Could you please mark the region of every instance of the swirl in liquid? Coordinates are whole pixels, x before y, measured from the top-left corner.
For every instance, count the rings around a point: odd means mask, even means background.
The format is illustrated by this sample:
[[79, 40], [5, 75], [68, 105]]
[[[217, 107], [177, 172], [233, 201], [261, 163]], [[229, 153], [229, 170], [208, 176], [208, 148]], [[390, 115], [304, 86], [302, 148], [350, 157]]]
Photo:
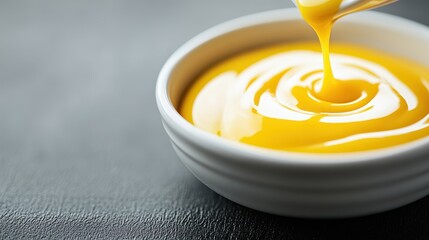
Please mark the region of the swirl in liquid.
[[[315, 9], [306, 10], [304, 5], [300, 7], [305, 19], [315, 28], [321, 42], [323, 58], [316, 43], [292, 43], [264, 48], [239, 55], [221, 62], [203, 74], [189, 90], [182, 103], [181, 114], [195, 126], [228, 139], [271, 149], [301, 152], [332, 153], [363, 151], [389, 147], [413, 141], [429, 135], [429, 70], [425, 67], [406, 60], [375, 51], [352, 45], [338, 44], [333, 46], [334, 53], [329, 54], [329, 38], [334, 10], [340, 5], [329, 5], [328, 20], [321, 20], [310, 13]], [[320, 2], [342, 2], [335, 0], [316, 0]]]

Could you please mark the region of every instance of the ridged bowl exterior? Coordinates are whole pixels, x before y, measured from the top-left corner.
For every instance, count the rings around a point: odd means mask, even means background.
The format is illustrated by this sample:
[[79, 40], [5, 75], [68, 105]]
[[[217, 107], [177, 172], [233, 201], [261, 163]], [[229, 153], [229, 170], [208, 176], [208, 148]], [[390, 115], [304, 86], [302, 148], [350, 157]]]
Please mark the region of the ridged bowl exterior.
[[[429, 194], [429, 146], [427, 138], [403, 146], [368, 152], [348, 154], [300, 154], [267, 150], [229, 141], [199, 130], [184, 120], [177, 112], [180, 97], [198, 72], [191, 70], [197, 68], [201, 71], [211, 64], [231, 54], [231, 45], [225, 46], [226, 39], [233, 45], [234, 41], [245, 49], [253, 47], [251, 41], [256, 46], [278, 41], [287, 40], [287, 35], [278, 37], [275, 29], [290, 26], [290, 33], [295, 33], [293, 40], [310, 39], [311, 31], [303, 25], [299, 15], [294, 9], [274, 11], [253, 15], [229, 22], [214, 28], [198, 36], [186, 44], [175, 53], [165, 65], [158, 80], [157, 91], [157, 101], [165, 129], [179, 158], [200, 181], [219, 194], [233, 201], [250, 208], [278, 215], [313, 218], [334, 218], [366, 215], [392, 209], [414, 201]], [[429, 65], [429, 50], [423, 49], [429, 42], [429, 30], [425, 27], [413, 22], [384, 14], [372, 12], [354, 15], [334, 29], [337, 41], [350, 41], [391, 52]], [[249, 40], [248, 36], [256, 36], [251, 32], [264, 33], [263, 39]], [[403, 45], [404, 39], [413, 44]], [[362, 31], [367, 31], [366, 36], [362, 37]]]

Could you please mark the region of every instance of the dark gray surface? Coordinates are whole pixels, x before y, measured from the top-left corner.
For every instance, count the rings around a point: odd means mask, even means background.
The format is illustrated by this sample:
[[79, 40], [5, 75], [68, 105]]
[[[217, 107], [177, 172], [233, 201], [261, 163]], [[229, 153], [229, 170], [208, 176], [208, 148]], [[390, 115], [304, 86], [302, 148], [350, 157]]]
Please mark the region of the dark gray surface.
[[[198, 182], [178, 161], [162, 128], [155, 103], [154, 92], [156, 77], [164, 61], [183, 42], [206, 28], [232, 18], [259, 11], [291, 6], [289, 0], [221, 0], [69, 1], [0, 1], [0, 239], [58, 238], [116, 238], [177, 239], [328, 239], [334, 237], [372, 239], [429, 239], [429, 198], [387, 213], [362, 218], [331, 221], [302, 220], [268, 215], [239, 206], [219, 196]], [[381, 10], [410, 18], [429, 25], [429, 2], [425, 0], [404, 0]]]

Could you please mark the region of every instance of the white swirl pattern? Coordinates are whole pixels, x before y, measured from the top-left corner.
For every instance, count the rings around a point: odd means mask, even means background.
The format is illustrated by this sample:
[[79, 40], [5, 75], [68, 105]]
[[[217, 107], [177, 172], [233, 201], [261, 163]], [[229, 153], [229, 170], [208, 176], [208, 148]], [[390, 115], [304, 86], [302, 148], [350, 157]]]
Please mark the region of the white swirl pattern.
[[[320, 53], [306, 50], [300, 50], [277, 54], [254, 63], [239, 74], [232, 71], [222, 74], [207, 84], [197, 97], [193, 110], [194, 124], [207, 130], [218, 129], [222, 136], [236, 140], [251, 136], [260, 130], [263, 117], [298, 122], [308, 121], [317, 115], [321, 123], [331, 124], [360, 122], [364, 124], [370, 121], [384, 118], [401, 112], [408, 112], [418, 107], [418, 99], [415, 93], [405, 84], [387, 69], [380, 65], [360, 58], [339, 54], [332, 54], [332, 63], [336, 79], [343, 83], [354, 82], [355, 89], [350, 90], [359, 93], [351, 101], [343, 103], [331, 103], [319, 99], [314, 93], [320, 83], [323, 76], [323, 65]], [[335, 144], [346, 141], [353, 141], [367, 137], [390, 135], [405, 131], [412, 131], [428, 126], [428, 115], [424, 115], [403, 129], [394, 129], [366, 132], [361, 133], [341, 139], [333, 139], [330, 144]], [[202, 117], [198, 112], [206, 112], [207, 107], [213, 109], [211, 116]], [[223, 92], [224, 96], [218, 96], [218, 92]], [[211, 99], [211, 104], [206, 103]]]

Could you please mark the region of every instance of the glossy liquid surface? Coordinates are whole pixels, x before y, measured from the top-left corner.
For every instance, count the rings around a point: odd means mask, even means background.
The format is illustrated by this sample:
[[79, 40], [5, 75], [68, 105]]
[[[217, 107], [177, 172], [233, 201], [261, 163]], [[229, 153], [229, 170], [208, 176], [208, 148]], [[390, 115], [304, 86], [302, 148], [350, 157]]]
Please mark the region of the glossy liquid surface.
[[263, 48], [238, 55], [213, 66], [199, 78], [184, 97], [180, 112], [186, 119], [199, 128], [228, 139], [271, 149], [301, 152], [332, 153], [363, 151], [389, 147], [413, 141], [429, 135], [429, 69], [416, 63], [383, 53], [353, 45], [341, 44], [334, 44], [330, 51], [329, 38], [334, 17], [341, 1], [331, 0], [313, 0], [322, 3], [322, 16], [309, 5], [300, 5], [304, 18], [315, 28], [320, 40], [320, 45], [316, 43], [291, 43]]
[[296, 0], [297, 4], [303, 17], [306, 21], [315, 31], [319, 39], [322, 51], [324, 67], [324, 73], [323, 78], [319, 85], [315, 86], [314, 93], [319, 99], [337, 103], [351, 101], [354, 96], [346, 93], [345, 89], [342, 89], [340, 82], [335, 79], [332, 69], [330, 57], [330, 39], [333, 23], [334, 25], [335, 18], [340, 8], [342, 0]]

